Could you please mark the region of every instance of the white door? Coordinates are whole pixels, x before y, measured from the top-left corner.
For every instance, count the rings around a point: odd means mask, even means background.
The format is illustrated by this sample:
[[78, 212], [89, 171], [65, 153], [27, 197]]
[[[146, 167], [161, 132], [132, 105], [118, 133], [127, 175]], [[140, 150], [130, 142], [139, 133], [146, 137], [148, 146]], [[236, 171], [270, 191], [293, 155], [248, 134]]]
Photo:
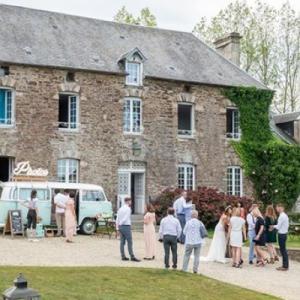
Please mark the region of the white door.
[[135, 196], [134, 194], [135, 204], [135, 213], [139, 214], [143, 214], [144, 213], [145, 205], [145, 174], [143, 173], [134, 173], [134, 190]]
[[131, 197], [131, 173], [129, 172], [123, 171], [125, 172], [121, 171], [118, 174], [118, 201], [117, 206], [118, 208], [122, 206], [124, 203], [124, 199], [128, 197]]

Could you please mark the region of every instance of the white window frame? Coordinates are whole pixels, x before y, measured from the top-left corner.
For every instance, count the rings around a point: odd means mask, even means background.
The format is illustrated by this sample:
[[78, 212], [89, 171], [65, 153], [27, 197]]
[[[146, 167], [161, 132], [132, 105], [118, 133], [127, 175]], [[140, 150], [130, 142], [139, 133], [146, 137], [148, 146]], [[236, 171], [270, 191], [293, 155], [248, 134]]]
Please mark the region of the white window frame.
[[[0, 128], [11, 128], [15, 126], [15, 92], [12, 88], [6, 87], [4, 87], [0, 86], [0, 89], [7, 91], [5, 92], [10, 91], [11, 93], [11, 113], [10, 124], [4, 123], [0, 123]], [[5, 102], [6, 116], [7, 114], [7, 95], [5, 98]], [[7, 123], [8, 120], [9, 119], [5, 119]]]
[[[58, 95], [63, 95], [68, 96], [68, 112], [69, 110], [68, 117], [68, 121], [67, 126], [69, 126], [65, 128], [61, 127], [58, 127], [60, 131], [65, 131], [74, 132], [79, 131], [80, 125], [80, 119], [79, 121], [80, 115], [80, 105], [79, 96], [78, 94], [68, 93], [61, 93]], [[71, 98], [74, 97], [76, 98], [76, 122], [74, 123], [71, 122]], [[58, 122], [58, 125], [62, 124], [61, 123], [65, 124], [65, 122]], [[75, 128], [72, 128], [71, 124], [75, 124]]]
[[193, 103], [183, 102], [178, 102], [177, 107], [177, 119], [178, 117], [179, 105], [182, 105], [191, 106], [191, 129], [190, 134], [185, 134], [181, 132], [179, 131], [182, 131], [178, 128], [179, 122], [179, 118], [177, 121], [177, 131], [178, 137], [183, 138], [193, 138], [195, 133], [195, 108]]
[[[126, 85], [131, 86], [142, 86], [143, 84], [143, 64], [142, 62], [129, 60], [130, 61], [126, 61], [125, 66], [125, 70], [127, 74], [126, 77]], [[130, 79], [130, 75], [128, 69], [130, 64], [134, 64], [138, 65], [137, 76], [137, 82], [132, 82], [128, 79]]]
[[[78, 159], [70, 158], [63, 158], [57, 160], [57, 178], [58, 182], [71, 183], [78, 183], [79, 181], [79, 165], [80, 167], [79, 161]], [[74, 182], [69, 180], [70, 175], [69, 170], [70, 172], [70, 165], [71, 161], [72, 163], [76, 162], [77, 173], [76, 176], [76, 181]], [[64, 173], [60, 173], [60, 170], [61, 168], [59, 164], [61, 162], [65, 162], [64, 171]], [[63, 181], [59, 179], [62, 174], [65, 176], [65, 181]]]
[[[228, 166], [226, 172], [226, 186], [227, 194], [230, 195], [243, 197], [243, 172], [241, 167], [239, 166]], [[236, 170], [239, 170], [240, 172], [240, 179], [239, 177], [240, 183], [240, 194], [239, 196], [237, 191], [236, 193], [236, 183], [235, 178], [236, 174]], [[230, 169], [231, 171], [231, 183], [232, 183], [231, 187], [231, 191], [229, 190], [228, 173]]]
[[[231, 132], [227, 132], [227, 124], [226, 125], [226, 137], [229, 139], [236, 140], [240, 140], [241, 136], [240, 119], [240, 113], [237, 107], [227, 107], [226, 110], [226, 119], [227, 117], [227, 111], [229, 110], [233, 111], [232, 115], [232, 119], [231, 121], [232, 125]], [[234, 112], [238, 113], [237, 114], [238, 120], [238, 130], [239, 131], [235, 132], [235, 116]], [[226, 122], [227, 123], [227, 119]]]
[[[185, 190], [195, 190], [195, 171], [196, 169], [194, 165], [193, 164], [185, 163], [181, 163], [183, 164], [179, 164], [177, 168], [177, 184], [178, 188], [181, 188]], [[193, 176], [192, 181], [193, 179], [192, 185], [192, 189], [188, 188], [187, 178], [188, 168], [192, 168], [193, 174]], [[184, 179], [183, 177], [184, 182], [184, 186], [182, 187], [179, 186], [179, 168], [183, 168], [184, 170]]]
[[[126, 134], [137, 135], [141, 135], [143, 131], [143, 116], [142, 101], [140, 98], [130, 97], [126, 97], [125, 99], [124, 97], [123, 110], [123, 133]], [[133, 102], [136, 101], [140, 103], [140, 130], [138, 131], [133, 131], [134, 126], [133, 113]], [[124, 108], [126, 104], [127, 101], [131, 102], [130, 103], [130, 108], [129, 115], [130, 113], [129, 120], [130, 124], [129, 125], [129, 131], [125, 130], [125, 121]]]

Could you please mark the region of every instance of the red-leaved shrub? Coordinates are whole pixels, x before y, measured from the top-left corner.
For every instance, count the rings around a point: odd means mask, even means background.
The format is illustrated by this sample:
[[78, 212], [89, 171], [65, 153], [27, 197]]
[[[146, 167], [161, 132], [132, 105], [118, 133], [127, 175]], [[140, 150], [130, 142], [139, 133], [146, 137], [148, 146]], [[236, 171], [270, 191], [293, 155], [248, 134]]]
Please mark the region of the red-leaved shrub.
[[[246, 197], [231, 196], [218, 191], [217, 189], [204, 187], [199, 187], [194, 191], [188, 191], [188, 195], [192, 200], [192, 201], [199, 213], [199, 217], [204, 223], [208, 227], [213, 227], [218, 221], [225, 207], [229, 205], [236, 206], [239, 201], [247, 212], [253, 201], [253, 199]], [[158, 219], [159, 220], [166, 215], [167, 208], [173, 205], [174, 200], [178, 198], [182, 192], [182, 189], [167, 188], [155, 199], [154, 203]]]

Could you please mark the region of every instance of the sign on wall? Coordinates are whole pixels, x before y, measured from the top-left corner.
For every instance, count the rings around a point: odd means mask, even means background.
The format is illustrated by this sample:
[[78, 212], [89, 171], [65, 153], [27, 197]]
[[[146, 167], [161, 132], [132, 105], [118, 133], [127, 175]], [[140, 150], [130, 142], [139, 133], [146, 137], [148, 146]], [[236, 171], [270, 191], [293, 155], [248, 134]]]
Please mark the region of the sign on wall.
[[43, 179], [48, 176], [49, 173], [47, 169], [37, 168], [39, 169], [32, 169], [29, 161], [25, 161], [23, 162], [19, 162], [16, 167], [13, 171], [13, 175], [15, 180], [26, 179], [36, 180]]

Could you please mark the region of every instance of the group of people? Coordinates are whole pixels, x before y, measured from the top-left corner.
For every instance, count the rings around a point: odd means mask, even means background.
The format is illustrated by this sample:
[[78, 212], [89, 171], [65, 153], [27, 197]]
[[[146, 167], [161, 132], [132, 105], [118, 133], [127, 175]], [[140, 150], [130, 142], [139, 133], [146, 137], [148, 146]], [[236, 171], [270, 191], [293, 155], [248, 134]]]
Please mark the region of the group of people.
[[[164, 259], [165, 268], [170, 269], [170, 251], [172, 254], [172, 268], [177, 269], [178, 254], [177, 253], [177, 243], [185, 243], [185, 252], [183, 262], [182, 270], [187, 271], [190, 258], [193, 253], [194, 255], [193, 273], [197, 273], [199, 267], [201, 246], [207, 234], [205, 226], [198, 218], [198, 212], [194, 210], [191, 202], [184, 191], [179, 199], [175, 200], [173, 207], [169, 207], [167, 211], [167, 216], [161, 220], [159, 231], [159, 239], [163, 244], [165, 256]], [[129, 260], [136, 262], [141, 261], [135, 257], [132, 244], [131, 219], [131, 204], [132, 202], [130, 198], [126, 198], [122, 207], [118, 210], [116, 222], [116, 227], [120, 235], [120, 248], [121, 258], [124, 262]], [[145, 260], [155, 260], [156, 243], [157, 239], [155, 229], [156, 220], [155, 211], [152, 205], [148, 203], [144, 217]], [[125, 247], [126, 241], [130, 258], [126, 257], [125, 252]]]
[[[263, 216], [257, 204], [253, 204], [249, 210], [249, 213], [245, 217], [245, 211], [241, 206], [235, 207], [228, 206], [224, 211], [215, 229], [213, 239], [207, 256], [205, 260], [225, 263], [230, 256], [233, 262], [232, 267], [241, 268], [243, 263], [242, 252], [242, 247], [244, 242], [249, 238], [249, 264], [253, 264], [256, 257], [256, 265], [262, 267], [269, 263], [273, 264], [279, 260], [274, 245], [278, 239], [283, 265], [276, 270], [285, 271], [289, 269], [289, 262], [286, 247], [286, 243], [289, 225], [289, 220], [287, 215], [284, 211], [284, 207], [281, 203], [276, 205], [276, 210], [279, 215], [278, 220], [274, 207], [270, 204], [266, 210], [265, 216]], [[263, 250], [266, 245], [267, 251]]]
[[[57, 238], [63, 235], [66, 239], [66, 242], [71, 243], [73, 242], [73, 237], [76, 233], [77, 224], [76, 220], [75, 203], [75, 195], [74, 191], [64, 190], [63, 193], [59, 190], [55, 190], [54, 202], [55, 208], [55, 215], [57, 227]], [[39, 218], [38, 205], [37, 191], [32, 189], [31, 193], [30, 198], [24, 201], [23, 205], [28, 208], [27, 217], [27, 236], [35, 237], [36, 226]]]
[[[177, 269], [178, 254], [177, 253], [177, 243], [183, 243], [185, 247], [182, 270], [187, 271], [190, 258], [193, 253], [194, 259], [193, 272], [198, 273], [200, 259], [204, 261], [212, 261], [224, 263], [228, 262], [228, 258], [232, 258], [232, 266], [236, 268], [242, 268], [243, 262], [242, 247], [248, 236], [249, 242], [249, 264], [253, 264], [256, 258], [256, 265], [262, 267], [269, 263], [273, 264], [279, 260], [274, 245], [278, 239], [282, 260], [282, 266], [276, 269], [280, 271], [286, 271], [289, 267], [289, 263], [288, 254], [286, 248], [286, 243], [289, 225], [289, 219], [282, 204], [276, 204], [276, 210], [279, 215], [278, 219], [274, 207], [271, 205], [267, 207], [265, 215], [263, 216], [257, 204], [252, 205], [247, 216], [245, 210], [240, 203], [235, 207], [229, 206], [225, 208], [215, 229], [213, 238], [207, 256], [200, 258], [201, 247], [207, 234], [204, 224], [199, 220], [198, 211], [194, 210], [192, 203], [188, 197], [187, 193], [183, 192], [181, 196], [174, 201], [173, 207], [169, 207], [167, 211], [167, 216], [162, 219], [160, 223], [159, 234], [159, 240], [163, 243], [164, 253], [164, 263], [166, 269], [170, 268], [170, 251], [172, 254], [172, 268]], [[122, 260], [130, 260], [125, 254], [125, 245], [127, 241], [129, 255], [132, 261], [139, 262], [140, 260], [136, 258], [133, 252], [131, 226], [131, 198], [126, 198], [123, 206], [118, 210], [116, 222], [117, 229], [120, 234], [120, 250]], [[156, 219], [154, 207], [148, 203], [144, 217], [145, 260], [155, 260], [155, 254], [156, 236], [155, 229]], [[264, 250], [266, 245], [267, 252]]]

